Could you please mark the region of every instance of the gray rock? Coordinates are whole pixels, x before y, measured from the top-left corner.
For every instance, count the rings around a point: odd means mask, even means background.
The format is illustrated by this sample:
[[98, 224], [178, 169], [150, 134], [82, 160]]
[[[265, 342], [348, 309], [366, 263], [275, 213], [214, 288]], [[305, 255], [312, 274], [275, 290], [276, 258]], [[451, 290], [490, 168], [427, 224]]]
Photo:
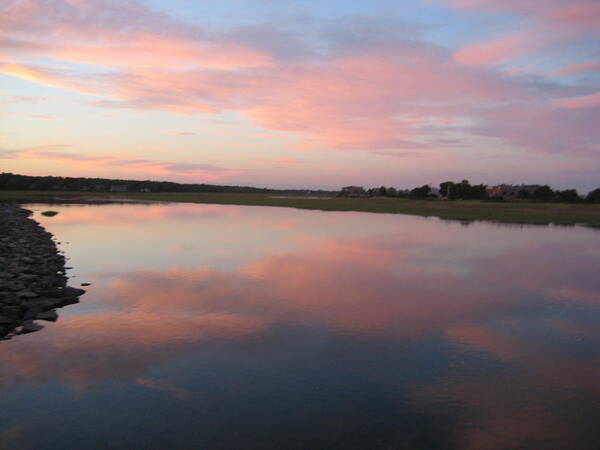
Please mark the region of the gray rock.
[[32, 321], [27, 321], [23, 323], [23, 324], [20, 328], [19, 332], [21, 333], [19, 334], [25, 334], [38, 331], [44, 328], [44, 326], [38, 324]]
[[0, 315], [0, 325], [11, 325], [16, 323], [15, 319], [14, 319]]
[[13, 205], [0, 203], [0, 339], [9, 339], [15, 335], [37, 331], [44, 328], [32, 320], [56, 321], [58, 317], [55, 308], [79, 302], [78, 298], [85, 290], [67, 287], [68, 278], [65, 274], [66, 259], [63, 253], [57, 249], [54, 237], [30, 217], [32, 212]]
[[36, 319], [38, 320], [42, 320], [54, 322], [58, 319], [58, 315], [56, 311], [57, 310], [51, 310], [49, 311], [41, 312], [36, 315]]
[[19, 319], [24, 315], [20, 306], [4, 306], [0, 308], [0, 311], [1, 315], [10, 319]]
[[84, 294], [86, 291], [82, 289], [70, 287], [69, 286], [65, 288], [64, 289], [64, 296], [67, 297], [78, 297]]

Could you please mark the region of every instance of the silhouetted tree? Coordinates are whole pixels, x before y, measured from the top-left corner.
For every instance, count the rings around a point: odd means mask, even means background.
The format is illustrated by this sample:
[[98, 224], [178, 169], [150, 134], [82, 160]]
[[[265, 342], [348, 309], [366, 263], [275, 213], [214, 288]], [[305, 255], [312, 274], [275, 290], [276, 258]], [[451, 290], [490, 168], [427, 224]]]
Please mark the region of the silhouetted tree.
[[148, 180], [142, 181], [114, 179], [57, 177], [47, 177], [29, 176], [10, 173], [0, 173], [0, 189], [25, 190], [38, 190], [103, 191], [110, 190], [111, 185], [125, 185], [128, 191], [139, 191], [143, 189], [149, 189], [153, 192], [213, 192], [236, 193], [275, 193], [297, 195], [334, 195], [333, 191], [313, 190], [284, 190], [259, 188], [244, 186], [234, 186], [199, 184], [185, 184], [162, 181], [152, 181]]
[[554, 193], [551, 188], [547, 185], [545, 185], [538, 188], [534, 191], [533, 196], [534, 199], [547, 201], [552, 199], [554, 197]]
[[600, 203], [600, 188], [598, 188], [588, 193], [587, 197], [586, 195], [586, 200], [587, 202], [596, 203]]
[[454, 183], [450, 181], [446, 181], [446, 182], [441, 183], [439, 187], [441, 196], [444, 197], [448, 196], [448, 193], [452, 185], [454, 185]]
[[409, 197], [418, 199], [425, 198], [430, 194], [431, 190], [430, 186], [428, 185], [424, 185], [424, 186], [412, 189], [410, 192]]
[[450, 181], [444, 182], [440, 184], [440, 194], [444, 197], [451, 199], [481, 199], [485, 197], [486, 191], [486, 186], [482, 184], [471, 186], [467, 180], [463, 180], [459, 183], [455, 183]]
[[527, 199], [531, 197], [531, 193], [525, 189], [520, 189], [517, 195], [517, 197], [520, 199]]
[[486, 192], [486, 186], [482, 184], [479, 185], [467, 186], [465, 194], [463, 194], [463, 198], [468, 199], [481, 199], [485, 198]]
[[555, 192], [557, 201], [561, 202], [570, 203], [576, 202], [581, 200], [581, 199], [579, 195], [575, 189], [567, 189], [569, 190], [557, 191]]

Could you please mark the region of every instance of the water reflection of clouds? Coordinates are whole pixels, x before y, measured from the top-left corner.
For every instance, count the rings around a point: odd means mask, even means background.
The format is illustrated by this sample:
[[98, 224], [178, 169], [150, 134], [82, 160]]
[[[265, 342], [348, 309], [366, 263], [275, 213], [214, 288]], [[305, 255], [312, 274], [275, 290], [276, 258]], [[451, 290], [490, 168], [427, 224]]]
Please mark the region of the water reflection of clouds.
[[0, 346], [0, 386], [4, 387], [27, 378], [42, 381], [58, 379], [72, 383], [75, 387], [82, 388], [109, 380], [134, 380], [155, 364], [168, 360], [177, 353], [204, 342], [224, 340], [231, 341], [245, 335], [258, 332], [263, 326], [257, 319], [233, 315], [205, 314], [190, 315], [142, 312], [128, 312], [61, 318], [59, 326], [47, 328], [42, 345], [32, 339], [21, 339], [12, 346]]
[[156, 380], [143, 378], [139, 378], [135, 380], [135, 384], [148, 388], [166, 392], [171, 393], [178, 399], [187, 401], [193, 399], [194, 393], [189, 390], [177, 387], [170, 382], [162, 380]]
[[[498, 369], [479, 374], [472, 361], [464, 367], [456, 365], [441, 383], [428, 381], [415, 385], [413, 389], [414, 402], [435, 409], [449, 400], [459, 400], [467, 416], [472, 418], [470, 424], [463, 432], [460, 448], [585, 448], [588, 437], [595, 429], [593, 414], [586, 419], [584, 409], [597, 407], [597, 399], [600, 394], [600, 359], [587, 354], [586, 358], [577, 357], [560, 345], [560, 337], [551, 332], [557, 324], [552, 320], [528, 317], [519, 321], [509, 320], [509, 327], [501, 327], [495, 322], [480, 324], [464, 324], [447, 329], [445, 335], [456, 349], [455, 355], [469, 355], [473, 358], [491, 358], [498, 365]], [[573, 320], [560, 322], [571, 331], [581, 332], [581, 322]], [[579, 404], [580, 411], [571, 410], [573, 404]], [[528, 332], [527, 327], [535, 328], [535, 333]], [[592, 339], [598, 343], [598, 333]]]
[[[418, 337], [428, 333], [444, 332], [449, 340], [478, 346], [503, 360], [528, 346], [516, 346], [514, 335], [494, 333], [484, 325], [472, 326], [518, 313], [520, 308], [543, 310], [545, 301], [528, 299], [517, 293], [533, 290], [555, 294], [565, 282], [572, 281], [600, 293], [598, 282], [593, 283], [591, 262], [580, 254], [579, 267], [571, 269], [568, 279], [554, 276], [545, 280], [545, 289], [539, 289], [542, 275], [553, 275], [558, 268], [548, 261], [546, 249], [518, 249], [517, 254], [526, 253], [530, 262], [530, 271], [520, 262], [515, 262], [519, 276], [510, 278], [503, 271], [504, 262], [515, 260], [510, 254], [491, 257], [486, 263], [471, 268], [468, 274], [446, 266], [443, 255], [438, 266], [431, 264], [435, 255], [454, 251], [453, 247], [430, 245], [428, 249], [418, 248], [422, 243], [390, 243], [373, 239], [310, 240], [302, 251], [265, 256], [245, 265], [238, 271], [223, 271], [205, 267], [131, 272], [114, 278], [99, 298], [105, 310], [95, 314], [62, 318], [59, 327], [45, 331], [44, 337], [61, 356], [58, 374], [53, 362], [36, 353], [36, 342], [29, 341], [31, 349], [21, 352], [8, 352], [8, 347], [0, 347], [1, 360], [10, 368], [2, 377], [5, 381], [12, 366], [19, 376], [59, 376], [77, 383], [85, 383], [97, 378], [119, 376], [109, 361], [118, 360], [126, 376], [140, 376], [146, 366], [163, 357], [164, 352], [185, 351], [186, 347], [218, 339], [234, 339], [258, 332], [277, 323], [307, 323], [364, 336], [385, 334], [400, 339]], [[419, 262], [411, 253], [418, 250], [424, 260]], [[83, 356], [94, 353], [93, 361]], [[428, 262], [427, 271], [422, 268], [424, 261]]]
[[[335, 220], [315, 233], [320, 214], [273, 210], [272, 216], [237, 216], [235, 221], [217, 219], [216, 226], [228, 226], [227, 232], [244, 234], [265, 229], [280, 231], [280, 241], [227, 269], [215, 267], [211, 259], [175, 267], [164, 261], [159, 269], [143, 269], [143, 263], [128, 272], [110, 271], [110, 262], [118, 257], [102, 254], [96, 268], [108, 274], [83, 301], [102, 306], [98, 311], [63, 318], [45, 329], [40, 339], [27, 336], [0, 347], [0, 388], [7, 389], [24, 380], [43, 382], [61, 380], [79, 389], [91, 389], [97, 384], [116, 380], [187, 400], [195, 400], [195, 389], [148, 372], [212, 346], [235, 347], [244, 343], [246, 351], [267, 367], [274, 351], [291, 352], [289, 359], [302, 358], [301, 345], [309, 345], [314, 336], [297, 336], [294, 344], [280, 338], [279, 329], [308, 327], [337, 342], [328, 359], [336, 360], [342, 347], [345, 359], [367, 358], [369, 345], [392, 350], [373, 364], [373, 382], [390, 390], [404, 389], [414, 409], [434, 417], [442, 413], [459, 417], [464, 428], [456, 433], [456, 448], [491, 448], [540, 447], [548, 443], [583, 443], [575, 430], [591, 426], [588, 420], [569, 416], [562, 409], [575, 402], [589, 408], [600, 394], [600, 361], [590, 349], [600, 343], [600, 335], [591, 316], [600, 314], [599, 246], [584, 230], [514, 230], [476, 225], [466, 228], [429, 221], [407, 221], [411, 226], [398, 227], [397, 218], [373, 218], [374, 227], [361, 234], [362, 220]], [[416, 355], [430, 353], [425, 342], [434, 339], [438, 344], [434, 371]], [[159, 213], [151, 217], [149, 227], [163, 220]], [[218, 244], [226, 251], [228, 241], [220, 233]], [[415, 355], [401, 356], [408, 346], [415, 346]], [[122, 251], [137, 244], [133, 233]], [[191, 254], [211, 249], [194, 245]], [[365, 355], [355, 347], [357, 341], [365, 344]], [[395, 358], [402, 358], [399, 367], [392, 368]], [[419, 376], [402, 375], [414, 369]], [[183, 239], [178, 245], [189, 248]]]
[[461, 276], [443, 267], [431, 267], [426, 272], [395, 248], [386, 247], [384, 243], [371, 243], [365, 240], [321, 241], [316, 247], [299, 252], [268, 256], [245, 265], [238, 272], [226, 272], [207, 268], [195, 269], [173, 269], [161, 273], [149, 272], [133, 273], [114, 281], [111, 287], [115, 292], [107, 297], [115, 299], [116, 307], [149, 311], [207, 311], [223, 313], [243, 312], [271, 322], [280, 321], [312, 322], [358, 332], [392, 332], [399, 335], [411, 335], [433, 329], [454, 318], [461, 320], [467, 314], [476, 316], [494, 305], [492, 300], [495, 296], [489, 289], [465, 286]]
[[[597, 255], [579, 255], [578, 266], [570, 268], [565, 276], [560, 277], [555, 273], [561, 270], [562, 259], [549, 260], [546, 252], [533, 248], [517, 250], [516, 254], [492, 255], [481, 259], [466, 272], [447, 265], [443, 253], [453, 251], [452, 247], [430, 245], [427, 251], [414, 242], [405, 244], [363, 239], [306, 240], [302, 251], [271, 255], [253, 261], [232, 272], [204, 268], [196, 269], [173, 269], [161, 272], [137, 272], [117, 279], [112, 284], [119, 307], [158, 311], [174, 309], [259, 314], [262, 319], [308, 321], [358, 331], [363, 330], [386, 332], [409, 335], [448, 326], [455, 322], [478, 320], [491, 315], [512, 314], [518, 308], [544, 307], [543, 299], [554, 298], [562, 285], [571, 283], [587, 287], [592, 292], [600, 292], [592, 267]], [[528, 253], [529, 269], [523, 262], [505, 263], [522, 257], [521, 253]], [[526, 298], [534, 290], [537, 298]], [[435, 265], [436, 254], [441, 262]]]
[[220, 205], [202, 204], [151, 204], [137, 205], [119, 204], [100, 207], [93, 205], [84, 206], [80, 205], [74, 206], [60, 205], [60, 214], [53, 217], [51, 222], [41, 216], [35, 220], [47, 221], [56, 225], [69, 226], [92, 225], [98, 225], [114, 227], [119, 227], [128, 225], [133, 226], [142, 222], [146, 223], [156, 221], [179, 220], [231, 216], [241, 215], [240, 209], [232, 208], [224, 208]]

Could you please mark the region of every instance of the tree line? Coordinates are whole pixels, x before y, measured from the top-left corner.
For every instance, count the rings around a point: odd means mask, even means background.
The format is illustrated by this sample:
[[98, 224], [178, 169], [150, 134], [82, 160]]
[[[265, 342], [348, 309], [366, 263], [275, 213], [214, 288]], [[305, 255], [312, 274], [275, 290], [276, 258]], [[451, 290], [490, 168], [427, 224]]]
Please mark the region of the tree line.
[[244, 186], [237, 186], [202, 184], [190, 184], [162, 181], [143, 180], [145, 181], [97, 178], [42, 176], [31, 176], [8, 173], [0, 173], [0, 190], [33, 190], [56, 191], [110, 191], [119, 188], [119, 191], [132, 192], [190, 192], [225, 193], [277, 194], [326, 196], [334, 193], [330, 191], [318, 190], [280, 189], [259, 188]]
[[[366, 191], [368, 195], [375, 196], [402, 197], [414, 199], [424, 199], [441, 197], [452, 200], [480, 200], [487, 199], [493, 201], [503, 201], [507, 197], [502, 194], [496, 197], [490, 196], [487, 185], [482, 184], [472, 185], [466, 180], [459, 182], [447, 181], [440, 184], [437, 190], [427, 184], [422, 186], [407, 190], [402, 190], [391, 187], [382, 187], [370, 189]], [[593, 190], [585, 196], [580, 195], [576, 189], [554, 190], [549, 185], [535, 186], [506, 186], [514, 190], [507, 198], [518, 200], [530, 200], [546, 202], [575, 203], [579, 202], [600, 203], [600, 188]]]

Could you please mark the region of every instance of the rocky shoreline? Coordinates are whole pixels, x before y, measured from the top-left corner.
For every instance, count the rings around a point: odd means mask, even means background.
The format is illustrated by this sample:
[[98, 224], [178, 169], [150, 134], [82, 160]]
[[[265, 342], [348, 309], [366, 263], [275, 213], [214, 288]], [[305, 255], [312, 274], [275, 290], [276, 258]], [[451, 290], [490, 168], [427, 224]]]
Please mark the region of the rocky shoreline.
[[65, 258], [58, 250], [51, 234], [29, 216], [33, 212], [11, 204], [0, 204], [0, 339], [5, 340], [17, 335], [37, 331], [44, 327], [35, 321], [56, 321], [58, 317], [56, 309], [70, 304], [79, 303], [79, 297], [86, 291], [66, 286], [68, 279], [65, 273]]

